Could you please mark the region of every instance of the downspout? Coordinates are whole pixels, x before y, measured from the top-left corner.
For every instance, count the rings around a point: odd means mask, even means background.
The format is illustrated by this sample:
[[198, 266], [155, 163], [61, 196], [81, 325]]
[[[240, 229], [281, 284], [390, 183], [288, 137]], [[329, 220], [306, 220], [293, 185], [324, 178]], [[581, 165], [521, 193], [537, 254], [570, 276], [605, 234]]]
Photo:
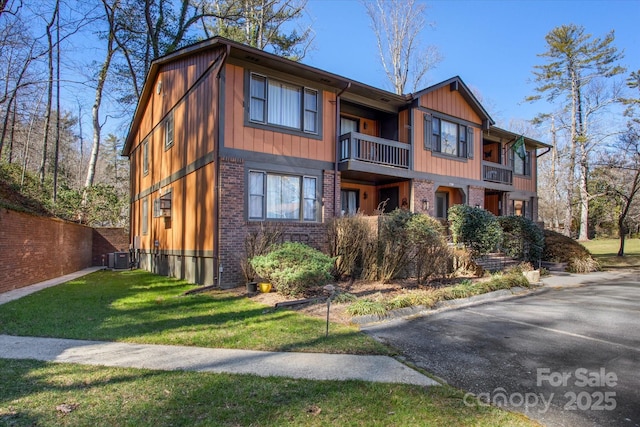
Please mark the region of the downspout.
[[351, 87], [351, 82], [347, 82], [347, 84], [341, 91], [337, 93], [336, 97], [336, 101], [335, 140], [335, 151], [334, 174], [333, 201], [334, 209], [333, 216], [337, 218], [339, 211], [337, 204], [338, 184], [338, 170], [340, 147], [340, 98], [343, 93]]
[[553, 147], [548, 147], [547, 150], [537, 155], [536, 158], [539, 158], [544, 155], [550, 152]]
[[225, 63], [230, 53], [231, 46], [227, 44], [225, 53], [220, 66], [220, 69], [216, 77], [218, 86], [217, 103], [214, 122], [217, 124], [217, 132], [214, 132], [214, 160], [215, 164], [214, 177], [214, 183], [213, 212], [214, 216], [213, 239], [213, 250], [214, 282], [216, 287], [221, 288], [221, 281], [222, 267], [220, 264], [220, 258], [219, 231], [220, 227], [219, 220], [219, 207], [221, 204], [220, 200], [221, 196], [219, 191], [220, 185], [220, 142], [223, 131], [223, 125], [220, 113], [223, 101], [222, 97], [223, 89], [221, 82], [221, 75], [224, 70]]

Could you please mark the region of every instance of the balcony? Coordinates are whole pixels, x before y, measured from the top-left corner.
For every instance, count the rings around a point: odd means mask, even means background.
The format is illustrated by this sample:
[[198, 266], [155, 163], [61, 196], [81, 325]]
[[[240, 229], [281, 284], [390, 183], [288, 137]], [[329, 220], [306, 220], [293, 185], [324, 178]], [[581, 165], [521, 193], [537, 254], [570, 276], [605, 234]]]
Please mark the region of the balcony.
[[374, 164], [406, 169], [410, 169], [410, 145], [394, 141], [354, 132], [350, 132], [340, 136], [340, 162], [355, 160]]
[[498, 183], [512, 185], [513, 183], [513, 172], [511, 169], [497, 163], [487, 162], [483, 161], [482, 167], [483, 173], [483, 180]]

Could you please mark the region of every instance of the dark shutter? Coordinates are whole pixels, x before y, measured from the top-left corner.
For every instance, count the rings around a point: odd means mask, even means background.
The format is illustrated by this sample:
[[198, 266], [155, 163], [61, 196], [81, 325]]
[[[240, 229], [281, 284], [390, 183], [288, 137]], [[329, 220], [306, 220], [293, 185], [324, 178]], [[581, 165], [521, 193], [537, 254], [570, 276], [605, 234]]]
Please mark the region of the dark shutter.
[[424, 149], [431, 151], [432, 149], [432, 136], [433, 132], [432, 127], [432, 118], [431, 114], [426, 113], [428, 114], [424, 114]]
[[473, 127], [468, 126], [467, 129], [467, 157], [471, 159], [473, 159], [474, 155], [474, 132]]

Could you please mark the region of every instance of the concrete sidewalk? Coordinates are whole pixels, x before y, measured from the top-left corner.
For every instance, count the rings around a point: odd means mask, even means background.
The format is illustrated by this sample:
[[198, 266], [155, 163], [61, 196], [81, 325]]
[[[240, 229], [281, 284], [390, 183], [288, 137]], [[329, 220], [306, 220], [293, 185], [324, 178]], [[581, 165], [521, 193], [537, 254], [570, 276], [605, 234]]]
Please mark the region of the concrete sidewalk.
[[[266, 376], [278, 376], [318, 380], [360, 380], [387, 383], [404, 383], [425, 386], [439, 385], [437, 382], [390, 357], [314, 353], [270, 352], [247, 350], [217, 349], [181, 346], [151, 345], [48, 338], [24, 337], [0, 335], [0, 358], [25, 359], [117, 367], [127, 367], [166, 370], [181, 370]], [[555, 287], [578, 286], [589, 283], [602, 282], [632, 274], [637, 277], [637, 273], [627, 272], [601, 272], [586, 274], [557, 273], [541, 279], [543, 287]], [[102, 268], [94, 267], [0, 295], [0, 304], [13, 300], [48, 287], [69, 281]], [[479, 296], [486, 299], [496, 298], [496, 295]]]
[[49, 338], [23, 337], [0, 335], [0, 358], [15, 359], [33, 359], [42, 361], [72, 363], [117, 367], [126, 367], [165, 370], [177, 370], [240, 374], [252, 374], [265, 377], [272, 376], [317, 380], [359, 380], [386, 383], [403, 383], [424, 386], [440, 385], [437, 382], [390, 357], [384, 356], [333, 354], [317, 353], [273, 352], [246, 350], [218, 349], [179, 346], [134, 344]]
[[629, 270], [621, 270], [619, 271], [602, 271], [582, 274], [562, 272], [552, 272], [549, 276], [541, 277], [541, 282], [544, 287], [567, 287], [580, 286], [592, 283], [600, 283], [620, 279], [626, 277], [631, 277], [638, 278], [640, 272]]
[[[390, 357], [316, 353], [270, 352], [247, 350], [217, 349], [181, 346], [151, 345], [49, 338], [23, 337], [0, 335], [0, 358], [23, 359], [91, 365], [169, 370], [179, 370], [286, 377], [319, 380], [360, 380], [387, 383], [404, 383], [425, 386], [439, 385], [437, 382]], [[70, 274], [22, 288], [0, 294], [0, 305], [46, 288], [67, 282], [105, 267], [92, 267]]]
[[105, 268], [106, 267], [90, 267], [85, 269], [62, 276], [17, 289], [2, 293], [0, 293], [0, 305], [18, 299], [46, 288], [64, 283]]

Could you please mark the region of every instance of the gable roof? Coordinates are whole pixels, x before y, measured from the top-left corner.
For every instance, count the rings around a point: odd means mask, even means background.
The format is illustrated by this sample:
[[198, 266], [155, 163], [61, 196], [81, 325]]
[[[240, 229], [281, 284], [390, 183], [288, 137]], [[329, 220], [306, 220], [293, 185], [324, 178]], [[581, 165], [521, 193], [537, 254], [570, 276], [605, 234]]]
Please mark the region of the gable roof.
[[448, 86], [451, 91], [458, 91], [463, 98], [471, 107], [476, 114], [483, 120], [483, 124], [486, 122], [489, 126], [493, 126], [495, 122], [491, 117], [472, 92], [459, 76], [455, 76], [449, 79], [428, 87], [411, 95], [412, 99], [417, 100], [424, 94], [438, 90]]
[[423, 94], [448, 86], [453, 90], [457, 90], [483, 121], [487, 127], [494, 125], [494, 121], [460, 77], [456, 76], [412, 94], [400, 95], [378, 88], [298, 62], [297, 62], [218, 36], [188, 46], [158, 58], [152, 61], [144, 83], [141, 95], [136, 107], [122, 151], [122, 155], [128, 156], [134, 143], [135, 131], [143, 115], [145, 106], [153, 91], [152, 84], [163, 66], [203, 51], [222, 48], [226, 49], [227, 57], [260, 65], [285, 73], [292, 74], [327, 87], [334, 88], [336, 92], [345, 92], [344, 98], [352, 98], [357, 100], [374, 102], [378, 108], [396, 111], [409, 105]]

